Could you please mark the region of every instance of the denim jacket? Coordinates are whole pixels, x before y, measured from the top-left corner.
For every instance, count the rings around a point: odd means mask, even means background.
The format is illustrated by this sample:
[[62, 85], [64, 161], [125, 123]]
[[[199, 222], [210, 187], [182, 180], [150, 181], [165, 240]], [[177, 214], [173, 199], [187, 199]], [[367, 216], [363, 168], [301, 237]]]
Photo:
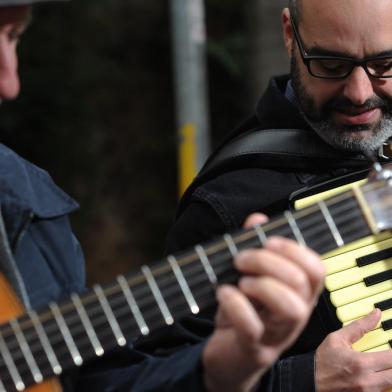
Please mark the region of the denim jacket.
[[78, 204], [55, 185], [49, 175], [43, 170], [28, 162], [0, 143], [0, 206], [9, 243], [19, 272], [23, 279], [22, 283], [25, 287], [31, 307], [35, 309], [42, 307], [50, 301], [59, 301], [73, 292], [80, 292], [84, 287], [85, 277], [84, 260], [80, 245], [72, 233], [67, 215], [78, 208]]
[[[60, 301], [74, 292], [82, 292], [85, 288], [84, 260], [80, 245], [71, 230], [68, 214], [78, 209], [78, 204], [55, 185], [48, 173], [22, 158], [5, 146], [0, 144], [0, 209], [4, 225], [0, 225], [0, 230], [5, 227], [5, 235], [8, 239], [7, 248], [11, 250], [11, 257], [0, 269], [7, 277], [7, 272], [16, 291], [27, 297], [22, 299], [27, 308], [38, 309], [46, 305], [51, 301]], [[158, 333], [159, 339], [171, 343], [171, 348], [166, 350], [159, 347], [159, 354], [155, 349], [155, 345], [136, 342], [134, 347], [128, 346], [61, 377], [64, 391], [163, 391], [201, 390], [200, 354], [204, 344], [203, 340], [186, 332], [185, 337], [178, 326], [179, 330], [169, 328]], [[177, 339], [182, 349], [172, 351]], [[11, 266], [11, 271], [4, 270]]]

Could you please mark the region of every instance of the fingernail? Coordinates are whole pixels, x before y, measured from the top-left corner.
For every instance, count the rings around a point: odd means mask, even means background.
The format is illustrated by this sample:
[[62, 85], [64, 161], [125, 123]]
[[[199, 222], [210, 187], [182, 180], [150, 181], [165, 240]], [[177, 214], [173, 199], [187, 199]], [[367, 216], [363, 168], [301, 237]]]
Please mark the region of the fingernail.
[[256, 280], [256, 278], [250, 277], [244, 277], [240, 279], [239, 284], [240, 288], [246, 289], [251, 288], [254, 284]]

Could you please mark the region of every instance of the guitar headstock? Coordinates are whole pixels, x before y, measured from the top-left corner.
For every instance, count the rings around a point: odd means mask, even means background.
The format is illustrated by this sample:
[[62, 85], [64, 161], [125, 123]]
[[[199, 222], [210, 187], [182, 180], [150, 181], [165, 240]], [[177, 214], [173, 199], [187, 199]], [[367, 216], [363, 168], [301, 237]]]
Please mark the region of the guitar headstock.
[[370, 173], [368, 182], [360, 187], [364, 198], [366, 202], [366, 207], [364, 212], [371, 224], [372, 228], [375, 233], [386, 230], [392, 230], [392, 164], [389, 164], [381, 166], [379, 163], [375, 163], [373, 171]]

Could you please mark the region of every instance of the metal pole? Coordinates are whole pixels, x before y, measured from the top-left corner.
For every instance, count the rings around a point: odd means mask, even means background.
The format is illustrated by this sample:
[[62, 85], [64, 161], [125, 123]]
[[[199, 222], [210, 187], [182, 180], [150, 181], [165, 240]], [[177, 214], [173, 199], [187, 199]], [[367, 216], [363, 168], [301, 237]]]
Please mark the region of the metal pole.
[[174, 75], [175, 85], [178, 134], [179, 190], [181, 195], [193, 179], [205, 161], [209, 153], [209, 121], [205, 49], [206, 43], [204, 8], [203, 0], [171, 0], [172, 28]]

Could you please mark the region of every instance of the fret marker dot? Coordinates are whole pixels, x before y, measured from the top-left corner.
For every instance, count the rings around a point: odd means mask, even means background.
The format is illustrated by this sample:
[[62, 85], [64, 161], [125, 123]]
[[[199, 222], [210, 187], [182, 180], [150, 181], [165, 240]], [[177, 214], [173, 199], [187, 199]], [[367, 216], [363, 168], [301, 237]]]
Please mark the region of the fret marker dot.
[[199, 307], [197, 306], [192, 306], [191, 311], [193, 314], [198, 314], [200, 311]]
[[74, 358], [74, 361], [75, 365], [80, 366], [83, 364], [83, 361], [81, 357], [79, 356], [78, 356]]
[[171, 325], [174, 324], [174, 319], [171, 317], [169, 317], [165, 319], [167, 325]]
[[54, 374], [59, 375], [62, 373], [62, 368], [59, 366], [55, 366], [53, 369]]
[[126, 345], [126, 341], [125, 338], [121, 337], [123, 338], [119, 338], [117, 341], [118, 345], [120, 346], [124, 346]]

